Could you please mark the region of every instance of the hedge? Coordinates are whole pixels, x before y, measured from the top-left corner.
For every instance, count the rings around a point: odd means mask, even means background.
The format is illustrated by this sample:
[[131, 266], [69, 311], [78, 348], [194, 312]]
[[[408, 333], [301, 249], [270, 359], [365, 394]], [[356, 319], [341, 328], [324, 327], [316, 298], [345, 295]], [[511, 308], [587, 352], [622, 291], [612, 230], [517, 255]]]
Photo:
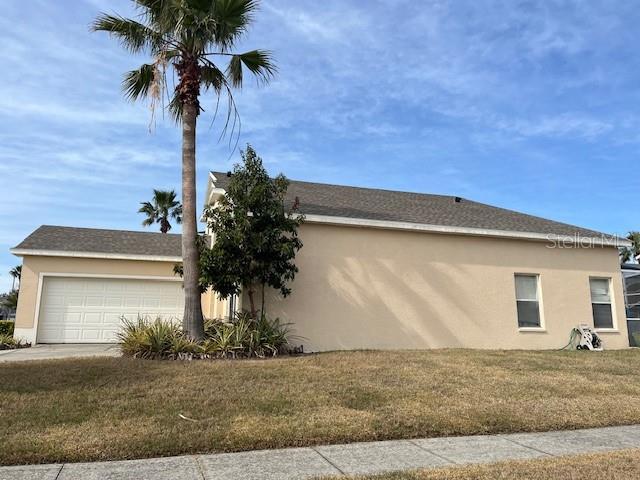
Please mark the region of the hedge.
[[12, 321], [0, 320], [0, 335], [8, 335], [12, 336], [14, 332], [14, 322]]

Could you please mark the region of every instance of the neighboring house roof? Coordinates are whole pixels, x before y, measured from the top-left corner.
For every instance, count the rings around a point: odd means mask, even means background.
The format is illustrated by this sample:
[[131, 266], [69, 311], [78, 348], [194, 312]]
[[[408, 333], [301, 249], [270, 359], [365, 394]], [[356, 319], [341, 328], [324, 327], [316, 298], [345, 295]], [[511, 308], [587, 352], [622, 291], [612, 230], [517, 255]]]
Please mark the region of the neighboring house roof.
[[636, 264], [626, 263], [621, 265], [622, 270], [631, 270], [640, 271], [640, 264]]
[[37, 229], [11, 251], [17, 255], [27, 254], [103, 258], [137, 258], [176, 261], [181, 260], [181, 235], [177, 234], [84, 228], [67, 227], [43, 225]]
[[[413, 224], [432, 227], [420, 229], [463, 234], [489, 235], [544, 239], [548, 236], [601, 239], [606, 243], [624, 246], [627, 241], [614, 236], [595, 231], [481, 203], [458, 197], [345, 186], [291, 180], [286, 200], [292, 205], [297, 196], [299, 200], [299, 211], [307, 216], [310, 221], [350, 224], [346, 221], [332, 222], [331, 218], [368, 220], [370, 225], [384, 227], [386, 222], [404, 223], [409, 230]], [[229, 173], [212, 172], [214, 187], [225, 190], [230, 181]]]

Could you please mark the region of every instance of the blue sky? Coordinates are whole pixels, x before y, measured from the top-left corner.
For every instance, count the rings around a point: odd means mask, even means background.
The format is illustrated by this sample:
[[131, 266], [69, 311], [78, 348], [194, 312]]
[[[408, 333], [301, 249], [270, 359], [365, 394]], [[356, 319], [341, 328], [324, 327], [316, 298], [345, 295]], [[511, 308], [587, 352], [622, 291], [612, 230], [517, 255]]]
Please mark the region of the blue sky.
[[[529, 1], [299, 0], [265, 0], [241, 49], [273, 49], [280, 71], [274, 83], [261, 89], [250, 81], [236, 97], [242, 120], [241, 144], [252, 143], [272, 173], [284, 172], [289, 178], [424, 192], [452, 194], [613, 233], [640, 228], [637, 215], [639, 182], [636, 169], [640, 140], [640, 58], [638, 54], [640, 9], [633, 2], [583, 1]], [[11, 286], [7, 270], [19, 261], [7, 251], [39, 225], [49, 224], [141, 230], [138, 202], [149, 199], [152, 188], [180, 188], [179, 132], [170, 121], [160, 118], [151, 134], [149, 106], [128, 104], [119, 92], [122, 73], [139, 65], [145, 58], [133, 58], [105, 35], [90, 33], [87, 26], [99, 11], [132, 13], [129, 0], [4, 0], [0, 28], [3, 57], [0, 84], [0, 170], [4, 187], [0, 221], [0, 292]], [[218, 124], [210, 128], [214, 99], [206, 97], [199, 130], [198, 173], [201, 193], [208, 169], [228, 169], [240, 157], [224, 142], [218, 142]]]

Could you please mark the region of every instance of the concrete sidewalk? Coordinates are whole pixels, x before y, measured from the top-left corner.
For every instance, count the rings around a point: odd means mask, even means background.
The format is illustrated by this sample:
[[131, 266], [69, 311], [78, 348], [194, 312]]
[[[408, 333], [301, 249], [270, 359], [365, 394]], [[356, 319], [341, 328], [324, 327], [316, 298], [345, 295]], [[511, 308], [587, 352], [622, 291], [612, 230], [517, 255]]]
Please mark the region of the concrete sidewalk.
[[39, 344], [33, 347], [10, 350], [4, 350], [0, 351], [0, 363], [33, 360], [43, 360], [107, 356], [121, 356], [118, 344]]
[[171, 480], [175, 479], [188, 480], [296, 480], [326, 475], [379, 473], [389, 471], [514, 460], [599, 452], [640, 447], [640, 425], [581, 430], [488, 436], [452, 437], [361, 443], [275, 450], [267, 450], [222, 454], [170, 457], [157, 459], [52, 465], [0, 467], [0, 480]]

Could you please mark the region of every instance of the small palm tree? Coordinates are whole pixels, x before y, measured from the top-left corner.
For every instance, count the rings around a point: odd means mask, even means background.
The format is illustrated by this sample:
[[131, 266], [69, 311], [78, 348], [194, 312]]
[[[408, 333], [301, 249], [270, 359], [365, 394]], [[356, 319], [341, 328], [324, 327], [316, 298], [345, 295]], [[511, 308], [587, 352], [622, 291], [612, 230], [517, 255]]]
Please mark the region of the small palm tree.
[[12, 291], [15, 290], [16, 279], [19, 283], [19, 278], [20, 280], [22, 266], [20, 265], [19, 265], [14, 267], [9, 271], [9, 273], [12, 278]]
[[182, 207], [179, 201], [176, 200], [176, 194], [174, 190], [168, 191], [154, 190], [154, 194], [151, 202], [141, 202], [141, 206], [138, 212], [145, 214], [147, 218], [141, 224], [147, 227], [156, 223], [160, 224], [160, 232], [166, 233], [172, 228], [169, 219], [174, 218], [177, 224], [182, 223]]
[[[202, 109], [200, 101], [201, 91], [212, 91], [218, 100], [225, 94], [227, 100], [228, 112], [223, 134], [233, 117], [232, 132], [236, 124], [237, 114], [231, 89], [242, 87], [245, 69], [262, 82], [268, 82], [277, 71], [268, 51], [254, 50], [243, 53], [233, 53], [234, 47], [246, 32], [258, 7], [258, 0], [132, 0], [140, 13], [136, 20], [109, 14], [100, 14], [92, 25], [93, 30], [109, 32], [132, 54], [149, 53], [152, 61], [126, 74], [123, 81], [124, 94], [131, 100], [146, 97], [150, 98], [152, 109], [162, 102], [167, 88], [167, 71], [173, 67], [178, 78], [167, 106], [170, 113], [182, 127], [182, 195], [183, 219], [182, 252], [184, 273], [183, 280], [185, 299], [183, 326], [186, 334], [197, 340], [204, 335], [199, 284], [199, 255], [197, 247], [196, 188], [196, 120]], [[223, 67], [218, 60], [229, 60]]]

